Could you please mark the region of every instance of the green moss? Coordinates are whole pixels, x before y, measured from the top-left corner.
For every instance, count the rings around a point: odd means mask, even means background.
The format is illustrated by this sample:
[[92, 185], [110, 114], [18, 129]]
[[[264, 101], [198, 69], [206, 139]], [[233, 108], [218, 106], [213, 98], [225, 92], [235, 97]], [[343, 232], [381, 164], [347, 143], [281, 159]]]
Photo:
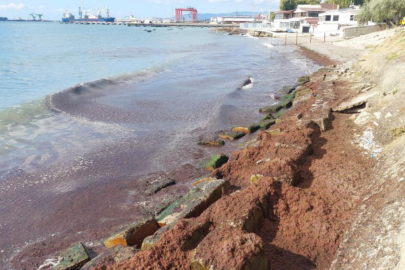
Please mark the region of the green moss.
[[204, 168], [208, 170], [212, 170], [216, 169], [220, 167], [227, 162], [228, 162], [229, 158], [226, 155], [222, 154], [217, 154], [219, 155], [215, 155], [208, 159], [205, 163]]
[[298, 77], [297, 84], [298, 86], [302, 85], [308, 82], [310, 82], [310, 76], [303, 76], [299, 78]]
[[275, 124], [275, 120], [274, 119], [270, 119], [268, 120], [262, 121], [258, 123], [258, 124], [262, 130], [266, 130], [271, 127], [271, 126]]
[[391, 53], [388, 57], [387, 55], [386, 59], [388, 62], [395, 60], [399, 58], [399, 56], [398, 52], [393, 52], [395, 53]]
[[394, 89], [393, 94], [393, 95], [397, 94], [399, 90], [398, 89]]
[[393, 136], [397, 138], [403, 136], [405, 133], [405, 125], [404, 127], [400, 127], [392, 129], [391, 132], [393, 135]]
[[210, 140], [208, 141], [200, 141], [199, 140], [198, 145], [207, 146], [214, 146], [218, 147], [223, 146], [225, 145], [225, 141], [221, 140]]
[[277, 117], [275, 118], [279, 118], [285, 114], [285, 110], [284, 110], [277, 112], [275, 116]]

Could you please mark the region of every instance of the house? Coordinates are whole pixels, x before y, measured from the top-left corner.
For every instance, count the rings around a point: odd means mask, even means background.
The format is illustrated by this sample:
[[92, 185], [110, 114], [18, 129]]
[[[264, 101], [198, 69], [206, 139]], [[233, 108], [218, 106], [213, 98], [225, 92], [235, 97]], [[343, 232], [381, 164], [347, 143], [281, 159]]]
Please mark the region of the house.
[[288, 28], [295, 32], [305, 33], [309, 33], [312, 26], [318, 24], [319, 18], [320, 15], [334, 8], [334, 4], [326, 4], [322, 3], [318, 5], [298, 5], [296, 10], [288, 11], [283, 11], [277, 12], [274, 22], [274, 28], [278, 31], [286, 31]]
[[336, 9], [328, 11], [319, 15], [319, 20], [318, 25], [313, 30], [314, 35], [327, 33], [325, 34], [329, 35], [334, 33], [338, 34], [342, 28], [349, 27], [354, 27], [359, 26], [356, 19], [357, 15], [361, 12], [360, 6], [351, 5], [350, 7], [343, 9]]

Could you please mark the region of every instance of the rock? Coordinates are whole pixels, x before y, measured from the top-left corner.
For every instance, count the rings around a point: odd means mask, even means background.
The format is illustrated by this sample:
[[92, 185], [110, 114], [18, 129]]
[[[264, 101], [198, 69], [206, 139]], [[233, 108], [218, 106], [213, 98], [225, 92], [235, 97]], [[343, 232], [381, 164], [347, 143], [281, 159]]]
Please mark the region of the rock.
[[204, 168], [207, 170], [213, 170], [219, 168], [224, 164], [228, 162], [229, 158], [226, 155], [222, 154], [212, 156], [209, 160], [208, 159], [205, 163]]
[[359, 95], [349, 100], [342, 103], [336, 107], [332, 109], [332, 111], [337, 112], [344, 112], [351, 109], [364, 105], [368, 102], [369, 99], [373, 97], [377, 93], [365, 93], [367, 94]]
[[271, 120], [272, 119], [276, 119], [276, 118], [272, 113], [268, 113], [267, 115], [263, 117], [260, 121]]
[[115, 234], [103, 241], [104, 245], [109, 248], [113, 247], [117, 245], [130, 246], [135, 246], [140, 247], [143, 241], [147, 236], [151, 235], [156, 232], [159, 228], [158, 224], [154, 218], [151, 217], [144, 220], [138, 222], [129, 226], [123, 230]]
[[209, 140], [207, 141], [200, 141], [199, 140], [198, 145], [207, 146], [213, 146], [218, 147], [223, 146], [225, 145], [225, 141], [221, 140]]
[[165, 194], [160, 201], [160, 202], [153, 207], [153, 211], [150, 211], [154, 214], [153, 215], [157, 216], [174, 202], [180, 198], [181, 197], [180, 195], [166, 194]]
[[80, 242], [73, 245], [63, 252], [62, 256], [61, 254], [62, 259], [60, 263], [56, 265], [53, 269], [56, 270], [77, 270], [81, 269], [82, 266], [90, 260], [90, 258], [87, 252], [82, 243], [81, 244]]
[[[267, 176], [271, 177], [277, 181], [286, 183], [290, 185], [296, 185], [298, 181], [298, 176], [297, 178], [298, 171], [296, 163], [292, 159], [288, 158], [275, 158], [265, 165], [260, 171], [261, 174]], [[257, 183], [260, 178], [256, 178], [253, 184], [257, 184]]]
[[173, 224], [170, 224], [161, 228], [154, 233], [154, 234], [147, 237], [146, 237], [142, 243], [141, 250], [143, 251], [152, 248], [158, 241], [162, 235], [164, 233], [172, 228], [175, 224], [176, 223], [171, 223]]
[[194, 187], [202, 183], [204, 183], [217, 180], [219, 179], [212, 177], [203, 177], [205, 178], [201, 178], [197, 180], [193, 183], [193, 187]]
[[275, 129], [271, 130], [265, 131], [272, 136], [280, 136], [281, 134], [281, 130], [279, 129]]
[[159, 177], [159, 178], [150, 183], [148, 188], [146, 189], [144, 193], [148, 196], [152, 195], [169, 186], [177, 184], [176, 183], [175, 179], [163, 177]]
[[229, 182], [224, 180], [213, 179], [209, 181], [200, 182], [190, 190], [188, 194], [183, 197], [175, 202], [171, 205], [158, 216], [156, 218], [161, 226], [165, 226], [174, 222], [182, 218], [189, 218], [198, 216], [213, 203], [222, 197], [222, 188], [229, 188]]
[[251, 233], [247, 233], [241, 230], [232, 228], [217, 228], [211, 232], [202, 240], [194, 251], [194, 255], [191, 262], [190, 269], [194, 270], [211, 269], [238, 269], [251, 270], [262, 269], [266, 270], [269, 269], [269, 264], [268, 259], [265, 253], [263, 240], [258, 235]]
[[258, 123], [258, 124], [262, 130], [266, 130], [275, 124], [277, 122], [273, 119], [269, 120], [266, 120]]
[[140, 251], [132, 247], [130, 247], [118, 245], [100, 254], [96, 257], [84, 265], [81, 269], [82, 270], [92, 270], [94, 267], [101, 266], [105, 267], [111, 265], [122, 262], [122, 261], [127, 260], [133, 257], [133, 256]]
[[250, 181], [252, 185], [253, 185], [257, 184], [259, 180], [263, 178], [265, 176], [258, 174], [254, 174], [256, 175], [252, 175], [250, 178]]
[[239, 132], [237, 133], [229, 133], [217, 135], [221, 138], [226, 139], [233, 141], [243, 137], [247, 134], [243, 132]]
[[297, 85], [300, 86], [305, 84], [309, 82], [310, 82], [310, 76], [304, 76], [300, 77], [297, 81]]
[[247, 127], [233, 127], [232, 130], [233, 131], [237, 133], [247, 133], [245, 134], [253, 133], [261, 128], [260, 127], [258, 124], [254, 124], [254, 125]]

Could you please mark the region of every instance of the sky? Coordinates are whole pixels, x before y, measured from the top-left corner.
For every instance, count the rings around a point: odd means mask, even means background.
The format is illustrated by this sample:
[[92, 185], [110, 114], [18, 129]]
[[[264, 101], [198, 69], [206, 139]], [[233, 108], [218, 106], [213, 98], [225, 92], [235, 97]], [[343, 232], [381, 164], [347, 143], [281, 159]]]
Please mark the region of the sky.
[[[166, 18], [170, 18], [176, 7], [184, 8], [187, 7], [193, 7], [197, 9], [199, 13], [228, 13], [236, 11], [252, 11], [252, 2], [254, 2], [254, 11], [258, 12], [272, 10], [277, 10], [279, 5], [279, 0], [185, 0], [83, 0], [83, 7], [88, 8], [95, 6], [108, 6], [112, 17], [124, 17], [131, 14], [139, 18], [150, 18], [155, 17]], [[77, 9], [80, 4], [80, 0], [16, 0], [12, 1], [8, 0], [0, 0], [0, 17], [7, 17], [10, 19], [20, 17], [24, 19], [28, 18], [30, 13], [37, 13], [44, 14], [42, 19], [53, 20], [61, 20], [64, 11], [68, 9], [77, 17], [78, 13]]]

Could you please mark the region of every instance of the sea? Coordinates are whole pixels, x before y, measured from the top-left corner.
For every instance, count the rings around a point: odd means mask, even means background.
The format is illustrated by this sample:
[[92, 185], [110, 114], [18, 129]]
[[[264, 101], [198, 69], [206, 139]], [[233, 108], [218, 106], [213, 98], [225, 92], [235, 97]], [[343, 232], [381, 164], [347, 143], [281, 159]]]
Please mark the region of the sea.
[[[230, 35], [205, 28], [156, 28], [151, 32], [146, 32], [144, 27], [130, 27], [122, 25], [80, 25], [53, 23], [17, 22], [0, 22], [0, 269], [44, 269], [57, 259], [56, 252], [79, 240], [95, 250], [100, 247], [100, 240], [121, 227], [137, 221], [147, 215], [146, 207], [155, 205], [165, 193], [185, 194], [195, 178], [207, 174], [201, 168], [202, 161], [211, 155], [221, 153], [229, 154], [240, 146], [241, 142], [254, 138], [248, 136], [240, 142], [227, 143], [224, 148], [209, 148], [196, 145], [199, 140], [213, 138], [220, 132], [238, 125], [247, 125], [259, 121], [262, 116], [257, 109], [276, 103], [273, 96], [282, 86], [294, 85], [298, 77], [312, 72], [320, 67], [304, 57], [292, 46], [284, 47], [276, 40], [269, 38], [255, 38], [248, 35]], [[146, 197], [141, 183], [145, 177], [174, 171], [178, 183], [155, 198]], [[242, 86], [249, 77], [253, 83]]]

